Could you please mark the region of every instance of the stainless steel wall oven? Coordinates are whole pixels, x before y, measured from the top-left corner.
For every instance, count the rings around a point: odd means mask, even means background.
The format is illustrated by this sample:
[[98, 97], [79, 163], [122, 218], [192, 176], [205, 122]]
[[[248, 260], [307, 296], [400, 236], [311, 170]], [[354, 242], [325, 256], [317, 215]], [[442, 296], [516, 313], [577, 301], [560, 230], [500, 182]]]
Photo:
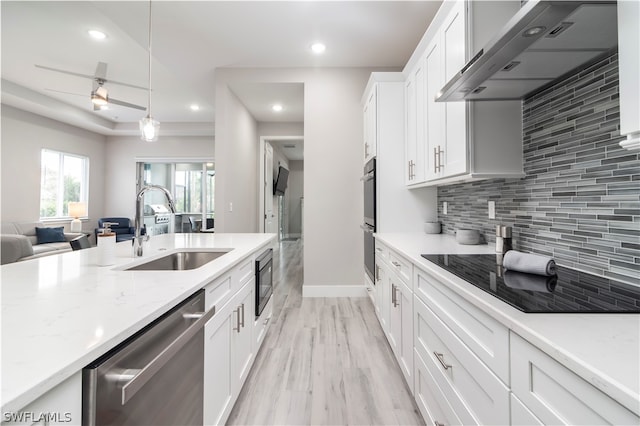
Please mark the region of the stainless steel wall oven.
[[255, 270], [256, 277], [255, 282], [256, 287], [255, 292], [256, 303], [255, 304], [255, 316], [258, 318], [266, 305], [273, 291], [273, 249], [268, 249], [256, 259]]
[[373, 235], [376, 230], [376, 160], [374, 157], [365, 164], [363, 176], [361, 179], [363, 181], [364, 201], [364, 212], [363, 223], [360, 227], [363, 229], [364, 249], [364, 263], [365, 271], [375, 285], [375, 241]]

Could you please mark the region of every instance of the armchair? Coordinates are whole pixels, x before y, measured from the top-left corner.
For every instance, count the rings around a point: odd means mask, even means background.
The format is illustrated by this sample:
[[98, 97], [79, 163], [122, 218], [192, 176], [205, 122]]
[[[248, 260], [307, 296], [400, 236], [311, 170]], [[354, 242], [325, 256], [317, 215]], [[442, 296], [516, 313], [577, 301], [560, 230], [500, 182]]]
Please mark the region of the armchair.
[[[116, 235], [116, 242], [131, 240], [135, 237], [135, 230], [131, 223], [130, 218], [116, 217], [106, 217], [98, 219], [98, 227], [95, 231], [96, 237], [96, 241], [100, 229], [104, 228], [104, 223], [107, 222], [118, 224], [116, 225], [111, 225], [111, 229]], [[142, 234], [145, 234], [145, 228], [142, 229]]]

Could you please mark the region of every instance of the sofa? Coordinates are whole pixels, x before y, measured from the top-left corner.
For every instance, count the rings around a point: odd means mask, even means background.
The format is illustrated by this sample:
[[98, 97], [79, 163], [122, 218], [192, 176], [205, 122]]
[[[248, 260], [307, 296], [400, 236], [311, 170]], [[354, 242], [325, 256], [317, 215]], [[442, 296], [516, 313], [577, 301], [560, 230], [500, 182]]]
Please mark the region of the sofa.
[[79, 233], [62, 232], [62, 238], [65, 241], [46, 242], [49, 238], [45, 238], [41, 230], [41, 238], [39, 243], [37, 228], [47, 228], [47, 234], [59, 236], [54, 227], [47, 227], [43, 222], [2, 222], [0, 232], [0, 264], [4, 264], [56, 254], [72, 251], [70, 241], [85, 234]]
[[[104, 228], [104, 223], [111, 223], [110, 230], [116, 234], [116, 242], [127, 241], [133, 240], [135, 236], [135, 227], [131, 223], [131, 219], [124, 217], [106, 217], [98, 219], [98, 226], [95, 230], [96, 241], [97, 241], [100, 230]], [[140, 234], [145, 235], [147, 229], [143, 227]]]

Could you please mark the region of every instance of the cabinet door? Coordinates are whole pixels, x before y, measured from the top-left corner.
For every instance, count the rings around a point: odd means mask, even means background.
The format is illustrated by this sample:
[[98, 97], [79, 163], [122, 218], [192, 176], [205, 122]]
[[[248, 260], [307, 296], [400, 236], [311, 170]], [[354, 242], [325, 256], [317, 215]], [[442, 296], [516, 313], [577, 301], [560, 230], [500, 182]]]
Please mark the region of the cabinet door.
[[232, 325], [236, 318], [232, 315], [231, 302], [226, 305], [209, 320], [205, 326], [204, 359], [204, 389], [203, 393], [204, 405], [203, 409], [204, 425], [224, 424], [231, 410], [233, 397], [231, 382], [231, 341]]
[[234, 395], [238, 394], [249, 372], [253, 360], [252, 327], [255, 317], [255, 302], [254, 298], [255, 290], [255, 279], [253, 278], [241, 289], [231, 302], [232, 306], [231, 321], [232, 325], [231, 342], [231, 356], [232, 390]]
[[413, 294], [404, 284], [401, 288], [397, 297], [400, 303], [401, 315], [401, 342], [399, 346], [399, 363], [408, 385], [412, 393], [414, 392], [414, 362], [413, 355], [414, 351], [413, 308]]
[[394, 274], [391, 274], [389, 278], [388, 292], [389, 296], [389, 325], [388, 340], [393, 351], [397, 358], [399, 358], [402, 334], [402, 320], [400, 288], [400, 283]]
[[439, 37], [436, 37], [427, 48], [425, 60], [426, 77], [425, 98], [426, 120], [427, 124], [426, 129], [426, 141], [427, 148], [425, 151], [425, 178], [429, 180], [439, 177], [437, 159], [438, 161], [438, 152], [445, 143], [445, 104], [440, 102], [435, 102], [435, 97], [444, 84], [441, 46]]
[[389, 281], [388, 277], [389, 273], [388, 268], [385, 263], [380, 261], [376, 257], [376, 295], [377, 293], [376, 311], [381, 326], [384, 332], [387, 333], [389, 324], [389, 306], [390, 302], [389, 293]]
[[[438, 160], [439, 170], [441, 177], [445, 177], [465, 173], [467, 169], [467, 107], [466, 102], [448, 102], [444, 104], [445, 114], [445, 123], [444, 142], [440, 148]], [[466, 6], [464, 1], [458, 1], [448, 16], [442, 28], [440, 41], [442, 50], [443, 64], [442, 70], [444, 78], [443, 85], [462, 69], [466, 62]]]
[[636, 1], [619, 1], [617, 5], [618, 17], [619, 89], [620, 97], [620, 133], [628, 138], [623, 145], [627, 149], [640, 149], [640, 98], [638, 94], [640, 90], [640, 83], [638, 77], [640, 73], [640, 53], [638, 49], [638, 35], [640, 31], [640, 3]]
[[406, 93], [406, 138], [405, 142], [406, 160], [405, 181], [407, 185], [415, 184], [424, 182], [424, 163], [423, 159], [424, 155], [425, 131], [424, 86], [424, 70], [422, 62], [418, 64], [410, 73], [405, 87]]
[[374, 85], [369, 95], [363, 112], [364, 114], [364, 135], [365, 163], [376, 156], [377, 146], [377, 85]]
[[82, 420], [82, 373], [78, 372], [73, 375], [25, 407], [15, 412], [3, 412], [2, 425], [50, 425], [81, 424]]

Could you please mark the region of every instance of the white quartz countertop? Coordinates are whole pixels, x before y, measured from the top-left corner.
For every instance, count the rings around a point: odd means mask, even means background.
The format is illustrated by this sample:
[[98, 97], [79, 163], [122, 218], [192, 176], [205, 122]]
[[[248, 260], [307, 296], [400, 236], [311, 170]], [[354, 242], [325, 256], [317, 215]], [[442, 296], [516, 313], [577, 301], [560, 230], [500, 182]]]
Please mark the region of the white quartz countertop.
[[601, 390], [636, 414], [640, 416], [640, 314], [560, 314], [524, 313], [421, 257], [421, 254], [483, 254], [494, 253], [494, 247], [486, 245], [468, 246], [459, 245], [451, 234], [385, 234], [375, 234], [376, 239], [393, 249], [416, 265], [435, 276], [468, 301], [477, 306], [577, 374], [590, 384]]
[[[152, 237], [142, 258], [133, 258], [131, 242], [117, 243], [115, 264], [111, 266], [98, 266], [98, 248], [92, 248], [0, 266], [2, 303], [1, 372], [1, 399], [3, 412], [19, 410], [154, 320], [192, 294], [254, 252], [272, 245], [276, 234], [230, 234], [194, 233], [190, 234], [167, 234]], [[125, 265], [133, 265], [166, 255], [179, 249], [230, 250], [228, 253], [197, 269], [186, 271], [123, 271]]]

